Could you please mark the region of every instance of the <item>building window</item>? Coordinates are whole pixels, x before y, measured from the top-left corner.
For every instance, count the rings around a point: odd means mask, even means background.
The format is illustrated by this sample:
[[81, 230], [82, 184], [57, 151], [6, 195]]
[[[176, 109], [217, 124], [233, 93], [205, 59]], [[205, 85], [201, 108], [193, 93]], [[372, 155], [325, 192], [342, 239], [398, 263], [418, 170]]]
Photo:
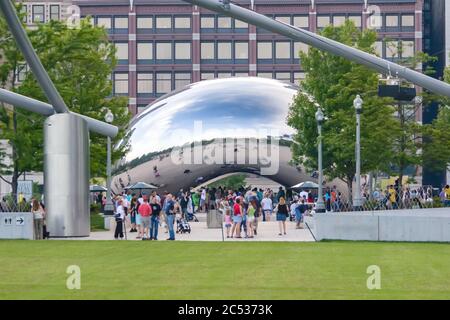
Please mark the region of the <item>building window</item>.
[[286, 24], [291, 24], [291, 17], [289, 16], [281, 16], [277, 15], [276, 17], [275, 15], [275, 20]]
[[397, 29], [399, 26], [399, 16], [397, 15], [386, 15], [385, 19], [386, 19], [385, 25], [387, 29]]
[[33, 5], [32, 8], [32, 22], [35, 23], [44, 23], [45, 21], [45, 6], [43, 5]]
[[218, 42], [217, 45], [217, 58], [218, 60], [222, 60], [231, 61], [232, 59], [232, 43], [230, 42]]
[[201, 19], [201, 29], [208, 29], [212, 30], [215, 29], [215, 20], [214, 16], [202, 16]]
[[172, 91], [172, 74], [170, 73], [157, 73], [156, 76], [156, 91], [157, 95], [161, 95], [166, 94]]
[[174, 89], [176, 90], [184, 87], [190, 84], [191, 82], [191, 73], [175, 73], [175, 85]]
[[20, 64], [17, 66], [16, 73], [16, 82], [21, 82], [25, 81], [27, 74], [29, 70], [29, 68], [27, 64]]
[[175, 42], [175, 60], [179, 60], [190, 61], [191, 59], [191, 43], [189, 42]]
[[320, 28], [324, 28], [330, 25], [330, 16], [318, 16], [317, 19], [317, 27]]
[[98, 17], [97, 20], [97, 25], [98, 27], [102, 27], [106, 29], [106, 30], [110, 30], [112, 25], [110, 17]]
[[128, 73], [115, 73], [114, 76], [114, 94], [117, 95], [128, 95], [128, 82], [129, 84], [128, 77]]
[[402, 40], [401, 42], [402, 48], [402, 53], [401, 51], [402, 58], [410, 58], [414, 56], [415, 50], [415, 42], [413, 41]]
[[415, 19], [414, 15], [409, 15], [402, 15], [401, 20], [401, 26], [403, 31], [414, 31], [415, 23]]
[[291, 59], [291, 44], [290, 42], [278, 41], [275, 46], [275, 58], [278, 59], [286, 60], [287, 59]]
[[234, 77], [248, 77], [249, 75], [249, 73], [247, 72], [235, 72], [234, 75]]
[[118, 64], [128, 64], [128, 43], [115, 43], [116, 51], [116, 57], [118, 61]]
[[156, 17], [156, 28], [157, 30], [166, 31], [170, 31], [172, 28], [172, 18], [169, 16], [165, 17], [161, 16], [157, 16], [159, 17]]
[[153, 30], [153, 17], [138, 17], [137, 20], [137, 26], [138, 32], [141, 31], [145, 31], [143, 30], [149, 31]]
[[139, 104], [141, 105], [137, 105], [137, 114], [139, 114], [143, 112], [147, 107], [149, 105], [143, 104]]
[[181, 29], [186, 30], [191, 29], [191, 18], [189, 17], [175, 17], [174, 20], [174, 25], [175, 29]]
[[161, 63], [162, 62], [170, 62], [172, 59], [172, 43], [168, 42], [157, 42], [156, 45], [156, 60]]
[[383, 42], [381, 41], [376, 41], [374, 44], [374, 53], [379, 57], [383, 57]]
[[201, 60], [215, 60], [215, 46], [214, 42], [201, 42]]
[[293, 25], [299, 28], [303, 28], [305, 29], [309, 28], [309, 16], [294, 16], [293, 19]]
[[138, 96], [151, 96], [153, 93], [153, 73], [138, 73], [137, 76], [137, 90]]
[[258, 42], [257, 47], [257, 56], [258, 60], [272, 60], [273, 58], [273, 43], [271, 42]]
[[333, 26], [338, 27], [344, 25], [345, 23], [346, 18], [345, 15], [334, 15], [333, 18]]
[[389, 59], [399, 58], [398, 47], [398, 41], [387, 41], [386, 44], [386, 58]]
[[59, 21], [60, 19], [60, 6], [58, 5], [50, 5], [50, 19], [52, 20]]
[[276, 72], [275, 74], [275, 78], [278, 80], [283, 81], [281, 82], [291, 83], [291, 73], [289, 72]]
[[224, 78], [228, 78], [232, 77], [232, 74], [229, 72], [218, 72], [217, 74], [217, 78], [223, 79]]
[[293, 44], [294, 50], [294, 59], [299, 59], [300, 55], [300, 52], [307, 54], [309, 50], [309, 46], [301, 42], [294, 42], [294, 46]]
[[138, 63], [152, 63], [153, 59], [153, 43], [143, 43], [139, 42], [138, 44], [137, 42], [137, 57]]
[[202, 82], [204, 80], [211, 80], [215, 78], [215, 73], [213, 72], [202, 72], [201, 74], [201, 78]]
[[20, 11], [23, 16], [23, 23], [27, 24], [28, 20], [28, 9], [26, 4], [23, 4], [21, 8], [21, 11]]
[[126, 17], [115, 17], [114, 20], [114, 32], [117, 33], [128, 33], [128, 18]]
[[240, 29], [244, 31], [248, 29], [248, 24], [245, 22], [235, 19], [234, 20], [234, 28], [239, 30]]
[[304, 79], [305, 81], [306, 76], [307, 75], [303, 72], [294, 72], [294, 83], [296, 84], [300, 84]]
[[248, 42], [235, 42], [235, 58], [236, 62], [245, 63], [249, 62], [248, 61], [249, 53], [249, 47]]
[[361, 28], [362, 26], [362, 17], [358, 15], [351, 15], [347, 18], [351, 21], [352, 21], [357, 28]]
[[217, 20], [217, 27], [219, 30], [222, 29], [231, 29], [232, 27], [232, 18], [228, 17], [218, 17]]
[[271, 72], [258, 72], [257, 75], [257, 77], [271, 79], [273, 78], [273, 73]]

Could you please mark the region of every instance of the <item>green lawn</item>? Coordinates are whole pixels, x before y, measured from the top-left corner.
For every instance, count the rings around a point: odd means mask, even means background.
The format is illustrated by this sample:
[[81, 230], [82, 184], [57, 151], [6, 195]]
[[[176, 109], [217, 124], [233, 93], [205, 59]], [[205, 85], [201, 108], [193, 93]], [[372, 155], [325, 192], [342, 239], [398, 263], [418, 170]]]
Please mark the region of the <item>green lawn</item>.
[[[0, 241], [0, 269], [2, 273], [0, 284], [0, 299], [201, 299], [403, 299], [450, 299], [450, 244], [425, 244], [342, 242], [300, 243], [254, 243], [185, 242], [89, 241]], [[70, 265], [78, 265], [81, 269], [81, 290], [66, 290], [66, 268]], [[366, 286], [368, 275], [365, 271], [369, 265], [378, 265], [381, 269], [381, 290], [368, 290]]]

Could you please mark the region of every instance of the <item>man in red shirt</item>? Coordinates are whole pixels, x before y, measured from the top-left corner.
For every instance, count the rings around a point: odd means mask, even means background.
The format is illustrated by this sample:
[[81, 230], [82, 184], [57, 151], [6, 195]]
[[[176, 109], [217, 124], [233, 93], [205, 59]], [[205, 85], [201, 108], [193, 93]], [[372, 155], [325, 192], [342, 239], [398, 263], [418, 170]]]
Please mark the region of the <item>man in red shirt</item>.
[[143, 230], [143, 236], [142, 240], [146, 240], [150, 238], [148, 236], [150, 224], [150, 217], [152, 213], [152, 211], [151, 207], [148, 202], [148, 196], [144, 194], [143, 199], [143, 203], [139, 206], [138, 211], [141, 216], [141, 222]]

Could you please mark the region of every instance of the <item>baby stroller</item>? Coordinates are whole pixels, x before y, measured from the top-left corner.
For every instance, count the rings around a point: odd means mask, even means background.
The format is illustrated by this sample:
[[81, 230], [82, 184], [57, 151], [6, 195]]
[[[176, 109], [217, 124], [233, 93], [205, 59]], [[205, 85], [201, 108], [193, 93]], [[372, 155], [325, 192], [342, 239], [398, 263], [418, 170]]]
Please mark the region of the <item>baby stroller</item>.
[[175, 232], [182, 234], [186, 233], [190, 233], [191, 232], [191, 228], [187, 220], [180, 218], [181, 219], [177, 219], [177, 231]]
[[190, 221], [199, 222], [199, 221], [195, 214], [193, 213], [187, 213], [187, 220]]

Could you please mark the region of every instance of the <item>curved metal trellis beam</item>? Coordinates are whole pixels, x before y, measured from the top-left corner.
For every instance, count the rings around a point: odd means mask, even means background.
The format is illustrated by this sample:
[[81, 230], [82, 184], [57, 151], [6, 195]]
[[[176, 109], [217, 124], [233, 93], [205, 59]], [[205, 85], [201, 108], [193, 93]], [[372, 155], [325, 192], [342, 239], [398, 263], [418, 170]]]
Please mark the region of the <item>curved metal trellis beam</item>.
[[182, 0], [184, 1], [204, 8], [219, 13], [223, 14], [287, 37], [291, 39], [299, 41], [317, 48], [337, 55], [360, 64], [384, 74], [391, 73], [410, 82], [437, 94], [450, 97], [450, 85], [444, 82], [397, 64], [327, 38], [305, 30], [272, 19], [266, 16], [245, 8], [233, 4], [226, 0], [219, 1], [215, 0]]
[[[0, 101], [28, 111], [40, 114], [47, 117], [54, 115], [55, 111], [52, 105], [3, 89], [0, 89]], [[72, 114], [82, 118], [87, 122], [88, 129], [91, 131], [105, 136], [114, 137], [118, 134], [118, 129], [117, 127], [101, 121], [82, 115], [75, 113], [69, 112]]]

